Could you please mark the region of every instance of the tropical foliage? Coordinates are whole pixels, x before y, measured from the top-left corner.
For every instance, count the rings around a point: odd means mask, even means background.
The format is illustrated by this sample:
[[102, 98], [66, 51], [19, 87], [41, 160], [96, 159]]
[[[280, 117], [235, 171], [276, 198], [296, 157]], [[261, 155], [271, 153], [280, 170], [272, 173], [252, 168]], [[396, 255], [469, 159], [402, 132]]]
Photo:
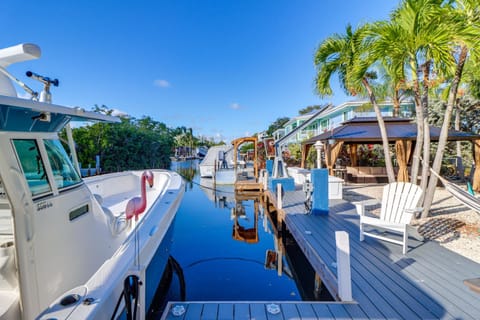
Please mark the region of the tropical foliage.
[[[100, 156], [101, 166], [103, 172], [114, 172], [133, 169], [156, 168], [166, 168], [170, 166], [170, 155], [174, 147], [174, 140], [170, 130], [164, 124], [147, 117], [138, 120], [133, 118], [122, 117], [120, 123], [97, 123], [73, 129], [73, 136], [76, 143], [77, 152], [79, 160], [83, 167], [95, 167], [95, 160], [97, 155]], [[104, 106], [94, 109], [105, 113], [112, 113]]]
[[291, 119], [287, 117], [281, 117], [279, 118], [278, 118], [271, 124], [270, 125], [266, 131], [267, 136], [272, 136], [273, 133], [277, 130], [284, 127], [283, 126]]
[[[430, 100], [433, 95], [444, 104], [443, 112], [435, 115], [437, 123], [442, 125], [439, 141], [434, 150], [433, 170], [439, 172], [447, 145], [448, 130], [451, 126], [453, 110], [457, 111], [457, 126], [461, 125], [460, 116], [462, 109], [458, 96], [468, 91], [478, 98], [480, 75], [477, 68], [479, 59], [476, 50], [479, 44], [480, 24], [480, 0], [402, 0], [392, 13], [389, 20], [362, 25], [355, 29], [348, 24], [344, 34], [335, 34], [324, 40], [318, 47], [315, 58], [317, 73], [315, 84], [317, 93], [322, 96], [333, 94], [330, 83], [332, 77], [336, 74], [344, 91], [352, 96], [361, 95], [369, 98], [375, 110], [382, 136], [385, 161], [390, 183], [394, 179], [388, 142], [382, 116], [377, 110], [376, 97], [391, 99], [396, 106], [403, 97], [412, 96], [415, 104], [418, 130], [411, 171], [411, 180], [416, 184], [422, 160], [421, 186], [426, 192], [423, 202], [424, 210], [423, 216], [428, 215], [438, 178], [429, 175], [431, 148], [429, 127], [431, 112]], [[466, 71], [463, 87], [461, 83], [464, 67]], [[470, 104], [469, 111], [476, 108], [476, 104]], [[446, 94], [440, 96], [441, 88]]]

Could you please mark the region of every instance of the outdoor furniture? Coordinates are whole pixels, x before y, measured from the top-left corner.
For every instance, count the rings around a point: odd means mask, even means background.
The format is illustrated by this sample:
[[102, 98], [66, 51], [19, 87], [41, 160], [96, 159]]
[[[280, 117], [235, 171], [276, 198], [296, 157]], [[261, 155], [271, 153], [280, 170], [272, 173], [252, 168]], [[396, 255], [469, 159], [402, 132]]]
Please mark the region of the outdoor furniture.
[[347, 181], [350, 181], [354, 183], [375, 183], [388, 182], [388, 177], [387, 172], [385, 167], [358, 166], [352, 167], [354, 166], [347, 166]]
[[[383, 190], [383, 195], [382, 199], [380, 217], [376, 217], [366, 216], [365, 207], [372, 204], [371, 200], [354, 203], [356, 207], [357, 212], [360, 216], [360, 241], [363, 241], [365, 235], [394, 243], [403, 245], [403, 254], [407, 252], [408, 232], [407, 227], [416, 212], [421, 212], [423, 208], [416, 208], [422, 194], [422, 189], [417, 185], [410, 183], [397, 182], [386, 185]], [[363, 229], [365, 225], [379, 228], [396, 233], [402, 234], [403, 238], [401, 241], [375, 233], [367, 232]]]

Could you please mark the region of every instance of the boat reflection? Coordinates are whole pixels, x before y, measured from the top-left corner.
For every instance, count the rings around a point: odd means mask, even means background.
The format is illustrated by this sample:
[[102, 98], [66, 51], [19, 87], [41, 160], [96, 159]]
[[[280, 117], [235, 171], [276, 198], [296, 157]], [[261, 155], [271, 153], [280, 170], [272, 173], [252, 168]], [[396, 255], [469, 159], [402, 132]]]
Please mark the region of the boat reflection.
[[211, 202], [213, 202], [216, 208], [225, 208], [229, 209], [235, 207], [235, 193], [231, 185], [218, 185], [214, 184], [214, 180], [210, 178], [200, 178], [199, 183], [200, 188]]

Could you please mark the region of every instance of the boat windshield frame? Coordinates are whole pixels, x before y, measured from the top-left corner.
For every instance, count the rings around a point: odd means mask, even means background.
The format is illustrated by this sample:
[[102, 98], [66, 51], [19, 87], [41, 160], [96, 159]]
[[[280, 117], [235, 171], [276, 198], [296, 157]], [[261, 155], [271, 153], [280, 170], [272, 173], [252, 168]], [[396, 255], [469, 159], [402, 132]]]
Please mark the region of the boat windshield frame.
[[57, 195], [62, 192], [74, 188], [83, 184], [83, 180], [75, 169], [72, 163], [58, 137], [50, 135], [40, 137], [36, 137], [21, 135], [18, 136], [14, 135], [10, 139], [16, 158], [30, 192], [33, 200], [52, 195]]

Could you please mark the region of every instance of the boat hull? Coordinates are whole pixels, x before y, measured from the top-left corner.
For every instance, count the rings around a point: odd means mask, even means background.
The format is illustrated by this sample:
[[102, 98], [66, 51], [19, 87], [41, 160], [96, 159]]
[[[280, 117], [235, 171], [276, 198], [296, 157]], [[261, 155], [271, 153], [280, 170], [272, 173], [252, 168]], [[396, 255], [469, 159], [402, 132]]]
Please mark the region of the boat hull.
[[[144, 319], [154, 292], [147, 283], [154, 283], [160, 275], [154, 274], [148, 266], [162, 266], [161, 270], [155, 272], [163, 271], [165, 262], [168, 258], [167, 250], [162, 248], [162, 241], [166, 240], [167, 232], [172, 224], [184, 193], [183, 179], [177, 174], [172, 172], [172, 180], [169, 185], [153, 203], [145, 214], [135, 227], [135, 231], [130, 234], [111, 257], [105, 261], [95, 274], [83, 284], [63, 294], [50, 305], [48, 309], [40, 315], [39, 319], [61, 318], [66, 319], [108, 319], [120, 316], [124, 307], [123, 301], [120, 297], [122, 293], [125, 279], [131, 275], [137, 276], [141, 281], [138, 313], [141, 319]], [[76, 303], [66, 306], [62, 306], [61, 302], [66, 296], [77, 294], [79, 298]], [[115, 312], [116, 302], [122, 300], [119, 309]], [[156, 255], [160, 249], [160, 256], [156, 258]], [[88, 184], [95, 183], [89, 180]]]

